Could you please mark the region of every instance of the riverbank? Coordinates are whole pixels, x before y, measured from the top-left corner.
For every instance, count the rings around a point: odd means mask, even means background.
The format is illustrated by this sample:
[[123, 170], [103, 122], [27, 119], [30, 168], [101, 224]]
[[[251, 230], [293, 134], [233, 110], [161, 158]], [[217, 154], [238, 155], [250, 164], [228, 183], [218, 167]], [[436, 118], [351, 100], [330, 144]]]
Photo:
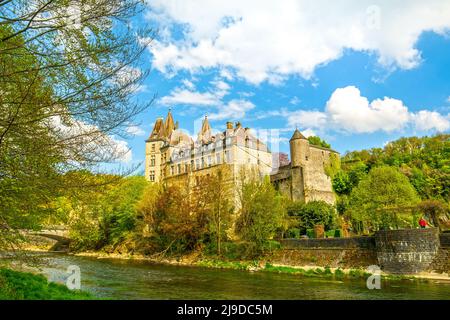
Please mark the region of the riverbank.
[[20, 271], [12, 270], [8, 268], [4, 268], [0, 267], [0, 300], [87, 300], [96, 299], [94, 296], [87, 292], [76, 290], [69, 290], [66, 286], [48, 281], [43, 275]]
[[[176, 257], [152, 257], [140, 255], [98, 252], [77, 252], [79, 253], [68, 253], [77, 256], [101, 259], [117, 259], [143, 261], [159, 264], [175, 265], [193, 267], [204, 267], [211, 268], [240, 270], [252, 272], [266, 272], [285, 273], [309, 277], [332, 277], [340, 279], [345, 278], [366, 278], [371, 275], [365, 270], [361, 268], [335, 268], [310, 265], [296, 266], [271, 263], [263, 258], [258, 260], [248, 261], [237, 261], [221, 260], [203, 256], [199, 253], [193, 253]], [[431, 273], [423, 273], [411, 275], [394, 275], [381, 272], [382, 279], [389, 280], [436, 280], [450, 283], [450, 276], [447, 274]]]

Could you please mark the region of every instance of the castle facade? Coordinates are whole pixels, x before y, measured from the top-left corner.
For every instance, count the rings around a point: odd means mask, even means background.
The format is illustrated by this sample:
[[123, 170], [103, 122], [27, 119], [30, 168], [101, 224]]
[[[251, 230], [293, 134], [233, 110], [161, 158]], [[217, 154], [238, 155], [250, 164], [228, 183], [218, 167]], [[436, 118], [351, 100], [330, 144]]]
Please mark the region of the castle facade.
[[[273, 169], [272, 154], [267, 145], [253, 135], [250, 129], [242, 127], [240, 122], [235, 123], [227, 122], [225, 131], [213, 134], [206, 116], [195, 141], [178, 127], [169, 110], [166, 119], [158, 118], [146, 143], [145, 178], [152, 182], [179, 182], [194, 187], [204, 175], [211, 175], [221, 170], [227, 171], [227, 182], [235, 187], [243, 175], [256, 175], [260, 177], [269, 176], [272, 182], [280, 191], [291, 199], [303, 201], [322, 200], [333, 204], [335, 199], [331, 184], [331, 180], [326, 173], [326, 167], [334, 164], [333, 158], [339, 159], [338, 153], [333, 150], [310, 145], [308, 141], [297, 129], [290, 141], [291, 162], [287, 165]], [[237, 203], [237, 189], [234, 196]]]
[[195, 142], [189, 135], [182, 131], [174, 121], [170, 110], [166, 119], [158, 118], [150, 135], [146, 142], [145, 178], [153, 182], [168, 182], [182, 179], [193, 184], [204, 175], [212, 174], [220, 168], [225, 168], [231, 173], [230, 178], [235, 182], [241, 172], [251, 170], [262, 176], [270, 175], [272, 168], [272, 155], [266, 144], [252, 135], [249, 128], [244, 128], [239, 122], [235, 124], [227, 122], [225, 131], [213, 134], [207, 118], [203, 120], [201, 129]]

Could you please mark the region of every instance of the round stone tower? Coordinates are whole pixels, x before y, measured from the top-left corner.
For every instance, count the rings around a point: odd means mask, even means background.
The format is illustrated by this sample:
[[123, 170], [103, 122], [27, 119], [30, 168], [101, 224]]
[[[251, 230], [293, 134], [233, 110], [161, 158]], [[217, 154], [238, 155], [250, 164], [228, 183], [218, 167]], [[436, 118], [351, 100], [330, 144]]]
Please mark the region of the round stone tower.
[[309, 141], [302, 135], [298, 129], [296, 129], [293, 135], [290, 140], [290, 145], [291, 167], [293, 168], [303, 166], [308, 159], [309, 155]]

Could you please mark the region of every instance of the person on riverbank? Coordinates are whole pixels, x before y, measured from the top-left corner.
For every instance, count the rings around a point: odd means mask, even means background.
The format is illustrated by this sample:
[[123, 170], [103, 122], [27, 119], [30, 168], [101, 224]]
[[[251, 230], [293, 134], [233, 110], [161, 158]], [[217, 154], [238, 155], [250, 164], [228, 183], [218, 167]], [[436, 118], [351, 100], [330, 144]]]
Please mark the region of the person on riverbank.
[[426, 228], [428, 224], [424, 218], [422, 216], [419, 221], [419, 224], [420, 228], [424, 229], [425, 228]]

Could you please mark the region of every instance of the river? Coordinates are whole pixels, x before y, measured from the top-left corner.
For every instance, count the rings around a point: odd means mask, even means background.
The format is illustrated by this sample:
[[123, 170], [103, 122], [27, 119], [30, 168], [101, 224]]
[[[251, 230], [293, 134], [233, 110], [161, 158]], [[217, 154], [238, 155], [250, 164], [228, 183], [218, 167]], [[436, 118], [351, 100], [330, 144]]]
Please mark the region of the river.
[[435, 281], [400, 280], [392, 281], [383, 281], [380, 290], [367, 290], [364, 279], [339, 281], [285, 274], [261, 272], [252, 272], [224, 269], [215, 269], [195, 267], [163, 265], [140, 261], [135, 261], [116, 259], [100, 259], [53, 253], [35, 253], [39, 258], [39, 270], [51, 281], [63, 283], [68, 275], [66, 271], [69, 265], [78, 265], [81, 271], [81, 288], [99, 297], [117, 299], [450, 299], [450, 283]]

